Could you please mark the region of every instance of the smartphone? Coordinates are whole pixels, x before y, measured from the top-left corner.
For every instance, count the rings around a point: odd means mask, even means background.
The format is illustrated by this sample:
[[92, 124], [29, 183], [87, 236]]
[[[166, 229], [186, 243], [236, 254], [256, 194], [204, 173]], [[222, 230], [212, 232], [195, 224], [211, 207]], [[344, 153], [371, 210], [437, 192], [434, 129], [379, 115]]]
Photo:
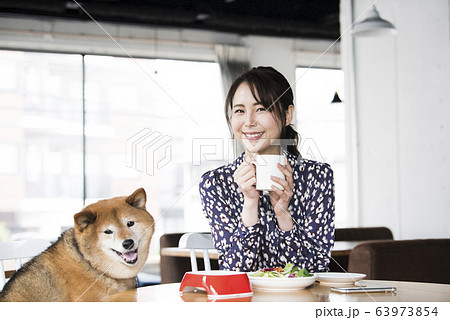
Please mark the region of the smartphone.
[[365, 293], [384, 292], [394, 292], [398, 291], [396, 287], [331, 287], [331, 291], [341, 293]]

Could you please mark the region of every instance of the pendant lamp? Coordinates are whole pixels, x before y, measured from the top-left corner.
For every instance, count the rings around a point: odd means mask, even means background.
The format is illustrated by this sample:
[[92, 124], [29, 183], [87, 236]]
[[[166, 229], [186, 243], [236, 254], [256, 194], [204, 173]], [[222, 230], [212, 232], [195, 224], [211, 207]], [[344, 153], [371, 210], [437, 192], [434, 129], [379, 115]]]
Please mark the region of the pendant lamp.
[[374, 36], [386, 34], [395, 34], [396, 30], [392, 23], [382, 19], [379, 14], [375, 6], [372, 6], [364, 20], [355, 24], [354, 25], [352, 31], [352, 36]]
[[331, 103], [342, 103], [342, 101], [339, 96], [336, 90], [333, 100], [332, 99]]

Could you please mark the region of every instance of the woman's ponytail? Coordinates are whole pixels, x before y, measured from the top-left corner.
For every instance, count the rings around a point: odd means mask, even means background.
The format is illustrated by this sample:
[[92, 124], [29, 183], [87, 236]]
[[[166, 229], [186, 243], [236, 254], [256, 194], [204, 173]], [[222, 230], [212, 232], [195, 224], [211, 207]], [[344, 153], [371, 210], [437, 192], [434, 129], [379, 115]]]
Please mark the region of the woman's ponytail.
[[292, 125], [287, 125], [289, 126], [285, 126], [281, 134], [281, 139], [282, 147], [288, 151], [290, 153], [297, 157], [301, 157], [301, 155], [298, 149], [298, 145], [300, 141], [300, 137], [296, 130], [294, 129]]

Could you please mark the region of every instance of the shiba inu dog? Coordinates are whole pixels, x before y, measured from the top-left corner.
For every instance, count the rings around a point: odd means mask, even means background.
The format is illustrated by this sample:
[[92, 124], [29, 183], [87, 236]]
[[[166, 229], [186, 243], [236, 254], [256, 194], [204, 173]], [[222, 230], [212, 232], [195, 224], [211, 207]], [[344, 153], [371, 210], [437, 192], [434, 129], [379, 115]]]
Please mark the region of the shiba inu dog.
[[11, 277], [0, 294], [0, 301], [107, 301], [110, 296], [118, 292], [135, 288], [137, 275], [146, 262], [148, 256], [150, 241], [154, 231], [154, 219], [146, 210], [146, 192], [141, 188], [128, 197], [118, 197], [99, 201], [86, 207], [80, 212], [74, 215], [74, 227], [64, 232], [58, 240], [41, 254], [29, 261]]

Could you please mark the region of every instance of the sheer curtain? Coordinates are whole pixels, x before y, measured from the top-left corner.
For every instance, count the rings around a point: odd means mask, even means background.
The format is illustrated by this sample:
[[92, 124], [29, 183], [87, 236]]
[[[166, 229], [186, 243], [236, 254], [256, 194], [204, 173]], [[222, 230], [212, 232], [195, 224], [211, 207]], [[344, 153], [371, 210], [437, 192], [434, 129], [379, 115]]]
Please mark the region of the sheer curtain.
[[[246, 47], [239, 46], [221, 45], [216, 45], [215, 50], [221, 71], [221, 72], [225, 98], [231, 85], [236, 78], [244, 72], [250, 68], [249, 55], [250, 50]], [[233, 147], [235, 156], [240, 155], [245, 149], [238, 143], [234, 142]]]
[[241, 74], [246, 71], [250, 68], [249, 57], [249, 50], [247, 47], [243, 47], [226, 45], [216, 45], [215, 50], [221, 70], [225, 96], [233, 81]]

